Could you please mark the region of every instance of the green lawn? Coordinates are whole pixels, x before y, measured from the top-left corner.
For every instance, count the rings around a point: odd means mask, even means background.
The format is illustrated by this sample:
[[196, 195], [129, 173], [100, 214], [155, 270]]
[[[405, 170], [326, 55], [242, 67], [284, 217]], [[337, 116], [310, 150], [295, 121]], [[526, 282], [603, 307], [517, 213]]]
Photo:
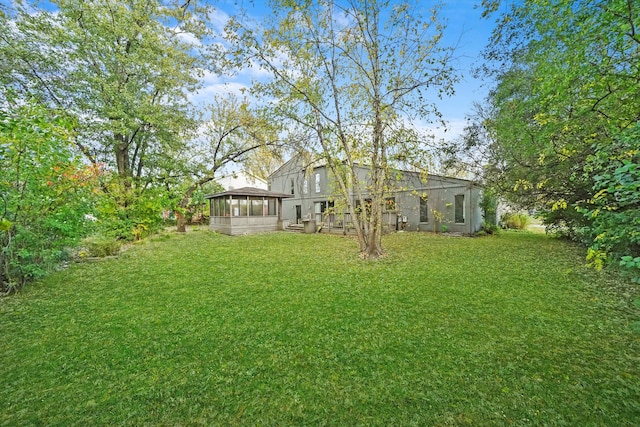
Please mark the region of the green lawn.
[[194, 232], [186, 235], [168, 234], [134, 246], [118, 258], [75, 265], [0, 302], [0, 425], [381, 425], [465, 425], [636, 426], [640, 424], [640, 333], [634, 331], [640, 310], [633, 302], [637, 290], [615, 278], [585, 269], [582, 249], [534, 233], [506, 233], [490, 238], [455, 238], [405, 232], [385, 237], [389, 257], [375, 262], [359, 260], [355, 241], [344, 237], [279, 233], [234, 238], [206, 232]]

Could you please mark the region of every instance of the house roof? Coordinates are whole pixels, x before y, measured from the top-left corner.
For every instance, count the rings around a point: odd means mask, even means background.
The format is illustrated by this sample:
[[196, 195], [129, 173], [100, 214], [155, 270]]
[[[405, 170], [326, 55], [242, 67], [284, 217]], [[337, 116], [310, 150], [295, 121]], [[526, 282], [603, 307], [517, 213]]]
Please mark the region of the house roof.
[[242, 187], [244, 188], [235, 189], [213, 194], [204, 196], [208, 199], [227, 196], [243, 196], [266, 197], [287, 198], [292, 197], [292, 195], [283, 193], [278, 193], [269, 191], [262, 189], [251, 187]]
[[[447, 180], [463, 182], [470, 184], [476, 187], [484, 187], [481, 183], [475, 180], [444, 175], [428, 172], [426, 175], [428, 180], [431, 177], [442, 180]], [[267, 181], [269, 181], [275, 176], [279, 174], [286, 166], [300, 159], [300, 155], [295, 155], [269, 176]], [[322, 158], [317, 158], [308, 164], [314, 169], [326, 167], [326, 163]], [[404, 174], [410, 174], [417, 175], [421, 172], [399, 169], [398, 171]], [[367, 164], [357, 164], [357, 167], [362, 168], [367, 168]]]

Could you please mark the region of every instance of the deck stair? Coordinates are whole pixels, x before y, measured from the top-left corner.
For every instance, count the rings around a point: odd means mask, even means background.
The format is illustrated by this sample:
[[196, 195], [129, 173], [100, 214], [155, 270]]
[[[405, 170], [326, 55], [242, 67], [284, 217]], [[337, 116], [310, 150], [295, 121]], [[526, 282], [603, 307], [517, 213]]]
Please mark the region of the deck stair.
[[293, 232], [303, 233], [304, 231], [304, 225], [302, 224], [289, 223], [285, 229], [286, 231]]

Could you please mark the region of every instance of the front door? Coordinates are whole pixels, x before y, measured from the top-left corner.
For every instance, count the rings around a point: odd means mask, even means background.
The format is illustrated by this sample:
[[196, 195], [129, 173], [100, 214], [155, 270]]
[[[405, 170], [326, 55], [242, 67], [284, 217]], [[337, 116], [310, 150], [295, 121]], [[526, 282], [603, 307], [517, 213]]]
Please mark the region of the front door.
[[295, 206], [296, 210], [296, 224], [300, 224], [301, 223], [302, 215], [301, 205], [297, 205]]

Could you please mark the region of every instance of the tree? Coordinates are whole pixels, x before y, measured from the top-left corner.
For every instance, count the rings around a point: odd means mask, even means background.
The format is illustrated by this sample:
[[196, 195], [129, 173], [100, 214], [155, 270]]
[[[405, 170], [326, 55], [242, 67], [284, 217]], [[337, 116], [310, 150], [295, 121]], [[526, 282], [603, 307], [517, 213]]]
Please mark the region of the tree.
[[[541, 210], [546, 223], [567, 230], [572, 237], [592, 243], [599, 218], [582, 213], [598, 211], [603, 188], [609, 188], [610, 182], [604, 183], [603, 174], [614, 176], [615, 172], [602, 162], [602, 153], [612, 153], [611, 164], [623, 140], [631, 151], [638, 132], [630, 132], [640, 120], [640, 79], [640, 5], [630, 0], [588, 1], [562, 1], [532, 0], [512, 5], [502, 16], [486, 56], [497, 65], [493, 71], [498, 84], [489, 96], [487, 114], [477, 117], [475, 125], [483, 127], [485, 132], [469, 132], [468, 145], [472, 149], [482, 144], [490, 155], [486, 178], [503, 192], [512, 202]], [[488, 13], [495, 9], [499, 2], [487, 1]]]
[[200, 76], [205, 67], [212, 64], [204, 41], [211, 33], [206, 23], [210, 8], [197, 3], [172, 0], [131, 0], [114, 2], [70, 0], [55, 0], [53, 11], [35, 8], [34, 2], [18, 1], [15, 9], [0, 18], [0, 60], [11, 71], [0, 75], [1, 82], [26, 96], [34, 96], [48, 106], [63, 109], [77, 120], [75, 144], [91, 164], [103, 163], [116, 174], [119, 189], [111, 193], [117, 204], [125, 208], [138, 201], [144, 192], [156, 185], [159, 178], [166, 177], [166, 169], [185, 171], [188, 165], [175, 165], [179, 158], [170, 154], [184, 150], [198, 122], [187, 96], [201, 85]]
[[636, 283], [640, 283], [640, 123], [627, 130], [612, 143], [595, 143], [594, 154], [588, 157], [583, 173], [594, 181], [592, 198], [578, 206], [577, 210], [588, 219], [590, 226], [586, 232], [590, 245], [588, 257], [594, 267], [601, 269], [606, 261], [617, 259], [620, 265]]
[[280, 167], [284, 162], [284, 150], [280, 147], [276, 147], [260, 146], [250, 153], [244, 163], [244, 170], [253, 176], [267, 181], [268, 177]]
[[255, 150], [277, 150], [281, 145], [278, 135], [278, 126], [260, 116], [260, 112], [252, 111], [247, 100], [240, 100], [234, 96], [230, 95], [225, 97], [217, 96], [208, 107], [208, 117], [201, 127], [201, 139], [195, 141], [189, 150], [190, 179], [184, 181], [176, 207], [177, 221], [177, 228], [180, 233], [186, 231], [185, 224], [184, 212], [190, 204], [192, 196], [199, 188], [215, 179], [216, 173], [229, 164], [245, 161]]
[[11, 112], [0, 110], [0, 294], [13, 290], [33, 278], [40, 277], [55, 264], [65, 258], [67, 250], [92, 229], [91, 214], [93, 210], [99, 169], [82, 164], [73, 149], [72, 121], [64, 112], [47, 110], [33, 101], [23, 105], [10, 103]]
[[[416, 7], [402, 2], [349, 0], [345, 1], [320, 0], [316, 1], [272, 1], [273, 17], [261, 30], [248, 22], [232, 21], [227, 31], [239, 57], [256, 63], [273, 77], [272, 81], [256, 85], [255, 92], [273, 101], [269, 106], [276, 120], [286, 120], [289, 127], [310, 132], [313, 139], [306, 141], [304, 148], [317, 154], [331, 170], [337, 192], [353, 215], [361, 253], [365, 256], [374, 258], [384, 254], [381, 242], [383, 208], [385, 197], [389, 192], [393, 167], [424, 152], [414, 130], [407, 124], [414, 118], [431, 118], [438, 113], [433, 102], [436, 96], [451, 92], [454, 75], [450, 62], [452, 51], [440, 45], [444, 27], [437, 22], [437, 7], [425, 21]], [[365, 164], [369, 170], [367, 178], [358, 174], [359, 166]], [[356, 202], [351, 197], [351, 192], [356, 193]], [[357, 210], [357, 205], [369, 207]]]

